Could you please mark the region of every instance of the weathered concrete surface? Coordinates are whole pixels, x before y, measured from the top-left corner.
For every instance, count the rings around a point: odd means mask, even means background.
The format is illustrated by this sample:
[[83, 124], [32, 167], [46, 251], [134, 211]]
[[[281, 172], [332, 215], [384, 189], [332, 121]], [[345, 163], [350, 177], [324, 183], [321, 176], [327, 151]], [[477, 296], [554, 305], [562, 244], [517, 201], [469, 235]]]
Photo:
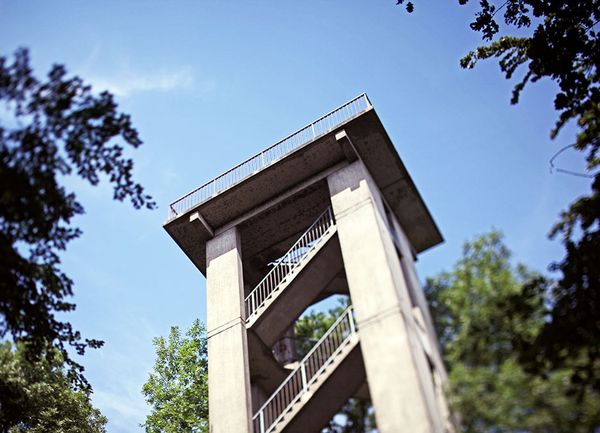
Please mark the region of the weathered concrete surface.
[[275, 204], [271, 207], [249, 217], [239, 225], [242, 238], [242, 247], [245, 255], [243, 263], [245, 280], [252, 288], [266, 275], [272, 267], [267, 264], [285, 254], [311, 224], [323, 213], [329, 202], [329, 197], [326, 180], [322, 180]]
[[249, 366], [247, 340], [245, 322], [243, 315], [243, 278], [239, 232], [235, 227], [211, 239], [207, 244], [207, 310], [208, 350], [210, 433], [229, 433], [234, 432], [251, 433], [251, 399]]
[[416, 273], [415, 263], [408, 239], [395, 217], [391, 215], [393, 229], [397, 236], [395, 244], [402, 256], [401, 262], [402, 272], [406, 282], [406, 286], [412, 297], [412, 311], [416, 326], [410, 327], [417, 332], [423, 341], [422, 345], [427, 355], [427, 361], [420, 351], [418, 352], [419, 364], [428, 400], [432, 406], [437, 403], [437, 415], [446, 432], [452, 432], [456, 430], [453, 419], [444, 391], [448, 383], [447, 373], [441, 355], [441, 351], [430, 314], [428, 304]]
[[[442, 242], [442, 238], [426, 207], [375, 111], [371, 109], [346, 123], [330, 133], [298, 149], [281, 160], [269, 166], [227, 190], [165, 224], [165, 229], [204, 275], [206, 266], [205, 255], [206, 242], [211, 236], [208, 230], [200, 223], [190, 223], [190, 215], [195, 212], [215, 231], [277, 197], [286, 193], [309, 179], [317, 178], [341, 163], [348, 161], [350, 153], [335, 139], [335, 135], [343, 130], [352, 142], [359, 157], [373, 174], [375, 182], [385, 197], [401, 225], [406, 228], [406, 234], [417, 253]], [[326, 200], [318, 203], [299, 200], [287, 202], [286, 206], [291, 206], [291, 211], [281, 214], [283, 220], [268, 227], [282, 227], [275, 242], [271, 236], [260, 236], [260, 230], [256, 231], [248, 224], [240, 224], [245, 229], [242, 238], [246, 240], [246, 227], [248, 233], [257, 233], [256, 238], [247, 242], [252, 245], [248, 251], [267, 251], [272, 245], [294, 235], [293, 226], [308, 227], [314, 219], [309, 210], [311, 206], [322, 209], [328, 204]], [[322, 195], [327, 193], [327, 186], [322, 182], [317, 185]], [[295, 215], [294, 221], [290, 221], [289, 215]], [[248, 252], [248, 257], [255, 255]], [[260, 218], [254, 221], [260, 223]]]
[[[368, 383], [366, 380], [366, 374], [365, 376], [365, 382], [358, 388], [353, 397], [359, 399], [367, 401], [371, 401], [370, 391], [369, 390]], [[364, 364], [363, 367], [364, 369]]]
[[370, 393], [373, 401], [379, 432], [384, 433], [410, 432], [415, 433], [442, 432], [442, 427], [437, 415], [437, 408], [432, 388], [423, 383], [423, 369], [424, 357], [415, 331], [411, 329], [411, 307], [397, 254], [385, 222], [382, 217], [382, 204], [376, 186], [362, 162], [358, 161], [328, 177], [328, 181], [349, 288], [355, 310]]
[[333, 295], [345, 295], [349, 296], [348, 286], [344, 270], [342, 269], [328, 284], [314, 301], [316, 303], [321, 301]]
[[434, 364], [444, 382], [447, 380], [447, 376], [441, 355], [439, 344], [437, 340], [436, 333], [429, 310], [429, 306], [422, 289], [416, 272], [415, 263], [408, 239], [399, 223], [393, 218], [394, 231], [398, 234], [399, 241], [396, 245], [402, 255], [402, 261], [401, 261], [403, 273], [406, 279], [407, 286], [413, 295], [415, 305], [413, 307], [417, 307], [422, 316], [431, 348], [431, 360]]

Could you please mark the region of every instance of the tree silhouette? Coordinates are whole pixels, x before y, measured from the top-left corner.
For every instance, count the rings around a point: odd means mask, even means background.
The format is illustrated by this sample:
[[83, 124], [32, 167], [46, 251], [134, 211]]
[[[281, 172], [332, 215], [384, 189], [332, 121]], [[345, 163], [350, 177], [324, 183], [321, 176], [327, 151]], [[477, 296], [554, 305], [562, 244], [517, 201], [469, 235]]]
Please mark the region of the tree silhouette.
[[34, 357], [43, 353], [49, 343], [58, 349], [69, 366], [69, 378], [78, 386], [89, 386], [81, 373], [83, 368], [68, 355], [67, 347], [71, 346], [79, 354], [84, 354], [86, 347], [101, 347], [102, 341], [83, 338], [69, 323], [56, 317], [57, 313], [72, 311], [76, 306], [66, 299], [73, 294], [73, 282], [60, 268], [60, 254], [70, 241], [80, 236], [81, 231], [72, 225], [72, 217], [84, 213], [84, 208], [63, 184], [66, 176], [75, 175], [96, 186], [103, 175], [113, 187], [115, 200], [129, 199], [135, 208], [155, 208], [155, 203], [132, 178], [133, 161], [123, 156], [124, 146], [113, 141], [118, 138], [136, 149], [142, 143], [127, 114], [119, 112], [111, 94], [105, 91], [97, 95], [78, 77], [68, 77], [64, 66], [54, 65], [42, 82], [33, 76], [27, 49], [18, 49], [11, 63], [4, 57], [0, 57], [0, 98], [11, 118], [0, 126], [0, 258], [0, 336], [26, 342], [29, 354]]
[[[578, 131], [574, 142], [569, 146], [584, 153], [587, 163], [586, 173], [576, 173], [582, 176], [592, 178], [591, 193], [577, 199], [563, 212], [551, 232], [550, 237], [560, 236], [567, 252], [561, 261], [551, 265], [550, 269], [561, 272], [562, 276], [551, 290], [549, 318], [536, 340], [522, 350], [521, 359], [530, 370], [544, 371], [548, 365], [553, 368], [574, 367], [573, 382], [583, 387], [591, 386], [600, 391], [600, 158], [598, 154], [600, 145], [600, 0], [573, 0], [551, 1], [529, 0], [507, 0], [499, 1], [481, 0], [470, 25], [471, 29], [481, 33], [483, 40], [490, 43], [467, 54], [460, 62], [462, 68], [472, 68], [481, 60], [496, 58], [506, 79], [514, 79], [518, 72], [522, 74], [513, 88], [511, 103], [516, 104], [525, 85], [549, 78], [559, 86], [553, 101], [559, 117], [549, 134], [553, 140], [570, 121], [577, 125]], [[413, 12], [414, 3], [398, 0], [396, 4], [405, 4], [408, 11]], [[457, 0], [462, 6], [470, 0]]]

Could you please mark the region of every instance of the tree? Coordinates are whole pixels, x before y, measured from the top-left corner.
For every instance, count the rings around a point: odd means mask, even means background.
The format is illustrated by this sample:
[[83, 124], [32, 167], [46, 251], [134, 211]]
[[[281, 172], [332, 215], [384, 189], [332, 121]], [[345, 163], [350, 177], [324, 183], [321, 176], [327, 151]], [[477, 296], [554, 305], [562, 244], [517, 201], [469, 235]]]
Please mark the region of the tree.
[[67, 433], [105, 433], [106, 418], [90, 404], [89, 391], [81, 390], [73, 390], [63, 368], [63, 358], [61, 352], [54, 347], [47, 347], [44, 356], [32, 362], [27, 355], [28, 351], [23, 342], [19, 342], [15, 347], [10, 342], [0, 343], [0, 433], [44, 433], [48, 432]]
[[428, 279], [425, 289], [449, 374], [451, 405], [461, 416], [465, 432], [593, 432], [600, 427], [600, 393], [590, 390], [577, 396], [571, 392], [573, 388], [568, 379], [573, 373], [572, 368], [546, 369], [542, 376], [528, 373], [519, 362], [518, 356], [522, 347], [537, 339], [545, 326], [547, 288], [550, 282], [521, 265], [513, 266], [510, 261], [510, 253], [498, 232], [491, 232], [465, 244], [462, 256], [452, 270]]
[[[146, 400], [152, 407], [152, 411], [143, 425], [147, 433], [185, 433], [208, 432], [208, 380], [207, 339], [205, 327], [197, 319], [182, 339], [179, 327], [172, 327], [168, 339], [161, 337], [155, 339], [156, 359], [153, 370], [143, 388]], [[327, 433], [365, 433], [375, 431], [375, 421], [372, 407], [369, 402], [353, 398], [348, 401], [322, 432]], [[298, 348], [300, 356], [305, 355], [319, 338], [323, 335], [347, 306], [348, 302], [344, 300], [339, 306], [326, 312], [313, 312], [300, 318], [296, 323], [295, 329], [299, 344]]]
[[[472, 68], [481, 60], [497, 58], [502, 72], [509, 81], [519, 73], [523, 73], [514, 86], [511, 103], [516, 105], [525, 86], [545, 78], [558, 84], [553, 104], [559, 115], [550, 136], [553, 140], [568, 123], [577, 123], [578, 131], [575, 142], [568, 146], [585, 153], [588, 173], [570, 173], [593, 178], [590, 194], [575, 200], [562, 215], [549, 236], [560, 236], [567, 252], [560, 262], [551, 265], [551, 269], [563, 273], [552, 293], [553, 308], [538, 337], [522, 355], [520, 360], [531, 370], [543, 371], [547, 365], [558, 369], [564, 366], [574, 367], [573, 382], [600, 390], [600, 268], [600, 159], [598, 152], [600, 145], [600, 34], [598, 28], [600, 21], [600, 0], [574, 0], [552, 1], [528, 0], [505, 0], [501, 1], [481, 0], [470, 29], [481, 33], [483, 40], [489, 42], [464, 56], [459, 63], [464, 68]], [[409, 13], [414, 10], [413, 1], [405, 4]], [[470, 0], [457, 0], [463, 6]], [[404, 4], [404, 0], [398, 0], [397, 4]]]
[[70, 241], [80, 236], [81, 231], [72, 225], [71, 218], [85, 211], [74, 195], [63, 186], [66, 176], [77, 175], [95, 186], [104, 176], [113, 187], [115, 200], [129, 199], [135, 208], [155, 208], [154, 202], [132, 178], [133, 161], [123, 156], [125, 148], [113, 141], [118, 138], [137, 149], [142, 143], [128, 115], [119, 112], [111, 94], [105, 91], [97, 95], [78, 77], [68, 77], [65, 68], [57, 64], [52, 67], [45, 81], [40, 81], [33, 76], [27, 49], [18, 49], [11, 64], [5, 57], [0, 57], [0, 98], [13, 119], [0, 126], [0, 304], [0, 339], [9, 336], [14, 340], [28, 342], [24, 347], [34, 357], [45, 353], [48, 342], [59, 350], [65, 363], [70, 366], [69, 377], [78, 386], [89, 387], [82, 374], [83, 368], [68, 355], [67, 347], [71, 346], [80, 355], [89, 347], [96, 348], [102, 345], [101, 340], [85, 339], [67, 322], [58, 319], [55, 314], [72, 311], [76, 306], [67, 300], [73, 293], [73, 282], [60, 268], [60, 255]]
[[178, 327], [172, 327], [168, 339], [161, 337], [154, 339], [154, 345], [156, 349], [156, 359], [154, 368], [143, 388], [143, 393], [147, 401], [152, 407], [152, 412], [147, 416], [146, 421], [143, 425], [147, 433], [187, 433], [208, 432], [208, 369], [206, 329], [197, 319], [183, 338]]

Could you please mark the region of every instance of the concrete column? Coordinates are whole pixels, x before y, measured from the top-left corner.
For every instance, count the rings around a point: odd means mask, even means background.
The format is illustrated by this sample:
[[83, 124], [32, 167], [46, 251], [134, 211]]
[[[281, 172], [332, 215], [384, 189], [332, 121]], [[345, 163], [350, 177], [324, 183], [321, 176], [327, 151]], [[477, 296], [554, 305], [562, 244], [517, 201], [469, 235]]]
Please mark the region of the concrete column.
[[360, 160], [328, 176], [328, 181], [349, 288], [359, 327], [359, 334], [369, 387], [379, 431], [383, 433], [424, 433], [443, 431], [438, 418], [431, 410], [436, 401], [432, 390], [423, 385], [423, 374], [428, 369], [413, 322], [410, 301], [407, 294], [406, 284], [395, 248], [383, 217], [384, 213], [378, 189]]
[[209, 429], [211, 433], [229, 433], [233, 432], [252, 433], [251, 420], [252, 416], [249, 367], [246, 330], [243, 310], [244, 291], [240, 236], [237, 228], [233, 227], [207, 242], [207, 313], [209, 388]]

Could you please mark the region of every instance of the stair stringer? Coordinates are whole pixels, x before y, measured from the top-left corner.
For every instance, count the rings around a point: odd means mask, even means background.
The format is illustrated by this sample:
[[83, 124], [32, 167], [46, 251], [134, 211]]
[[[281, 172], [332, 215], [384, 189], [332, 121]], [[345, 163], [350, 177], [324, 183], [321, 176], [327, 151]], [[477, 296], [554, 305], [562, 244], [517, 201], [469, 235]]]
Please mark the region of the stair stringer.
[[343, 263], [336, 229], [332, 226], [331, 233], [327, 233], [316, 249], [305, 257], [301, 263], [274, 292], [264, 305], [246, 322], [246, 328], [252, 330], [269, 346], [275, 343], [305, 309], [314, 303], [321, 293], [338, 275], [343, 268]]
[[313, 383], [309, 386], [308, 391], [301, 399], [288, 410], [286, 414], [268, 433], [318, 433], [340, 409], [348, 399], [355, 395], [359, 388], [365, 383], [366, 377], [360, 345], [357, 336], [353, 336], [348, 344], [338, 354]]

